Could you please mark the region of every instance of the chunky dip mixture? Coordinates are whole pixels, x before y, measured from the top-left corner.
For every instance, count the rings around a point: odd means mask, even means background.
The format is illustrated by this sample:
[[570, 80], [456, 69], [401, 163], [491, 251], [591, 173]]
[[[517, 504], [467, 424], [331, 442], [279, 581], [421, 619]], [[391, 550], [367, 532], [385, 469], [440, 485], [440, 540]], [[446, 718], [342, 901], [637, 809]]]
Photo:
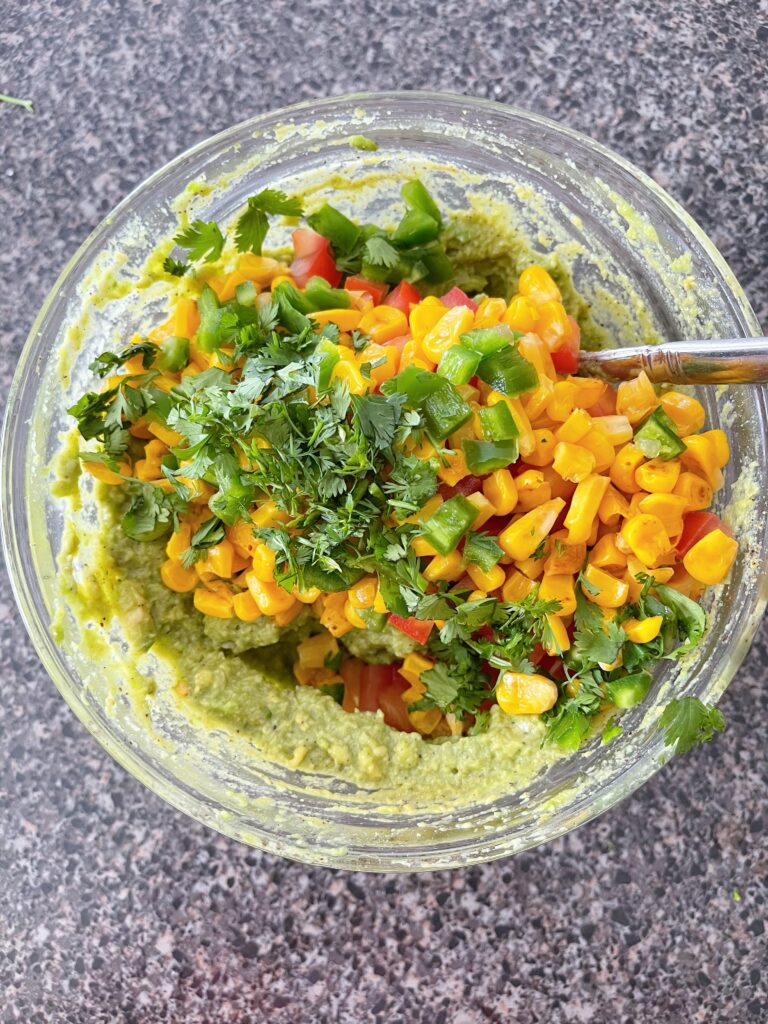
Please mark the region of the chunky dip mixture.
[[[301, 201], [269, 188], [250, 198], [229, 246], [218, 224], [198, 220], [181, 230], [161, 272], [179, 284], [169, 319], [91, 364], [102, 384], [71, 407], [80, 433], [79, 463], [95, 478], [102, 514], [99, 600], [110, 602], [138, 649], [154, 648], [173, 665], [180, 702], [250, 736], [270, 758], [375, 784], [411, 770], [483, 771], [495, 764], [523, 782], [562, 750], [575, 750], [598, 729], [606, 742], [620, 733], [619, 713], [647, 697], [655, 662], [682, 657], [700, 641], [707, 623], [698, 600], [706, 587], [724, 580], [738, 551], [732, 532], [709, 508], [730, 453], [724, 432], [706, 429], [703, 405], [686, 393], [656, 390], [644, 375], [618, 386], [578, 376], [579, 326], [546, 268], [523, 266], [504, 295], [470, 294], [451, 284], [455, 269], [442, 244], [443, 216], [422, 182], [404, 184], [402, 216], [394, 231], [355, 222], [327, 203], [305, 216]], [[670, 702], [660, 720], [670, 742], [682, 751], [723, 726], [721, 713], [688, 697]], [[271, 218], [294, 218], [293, 253], [283, 260], [261, 254]]]

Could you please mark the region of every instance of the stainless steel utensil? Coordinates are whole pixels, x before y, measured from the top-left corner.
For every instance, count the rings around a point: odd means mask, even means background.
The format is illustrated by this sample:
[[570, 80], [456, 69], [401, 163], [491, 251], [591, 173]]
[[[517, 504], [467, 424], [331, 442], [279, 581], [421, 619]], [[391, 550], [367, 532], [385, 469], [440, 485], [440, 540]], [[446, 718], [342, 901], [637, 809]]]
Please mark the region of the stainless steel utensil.
[[729, 384], [768, 383], [768, 337], [743, 339], [697, 340], [676, 343], [596, 351], [580, 351], [578, 373], [618, 380], [631, 380], [644, 370], [653, 383], [692, 384]]

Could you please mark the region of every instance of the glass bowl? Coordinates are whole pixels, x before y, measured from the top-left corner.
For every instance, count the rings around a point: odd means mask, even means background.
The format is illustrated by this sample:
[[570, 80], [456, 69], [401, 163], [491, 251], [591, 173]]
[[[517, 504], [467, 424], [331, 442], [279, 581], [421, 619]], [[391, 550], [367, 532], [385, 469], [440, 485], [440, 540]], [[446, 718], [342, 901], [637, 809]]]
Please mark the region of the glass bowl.
[[[665, 751], [656, 718], [671, 693], [717, 701], [748, 650], [765, 605], [768, 491], [765, 394], [754, 386], [701, 392], [711, 424], [727, 426], [734, 450], [717, 508], [736, 523], [744, 542], [729, 583], [717, 589], [710, 611], [716, 623], [687, 665], [666, 664], [646, 704], [623, 715], [624, 734], [606, 748], [594, 740], [576, 754], [560, 760], [523, 790], [448, 807], [380, 808], [355, 787], [265, 762], [243, 741], [203, 733], [170, 707], [137, 708], [124, 691], [105, 682], [129, 674], [122, 637], [79, 625], [72, 608], [57, 599], [57, 557], [63, 540], [64, 502], [52, 494], [48, 467], [71, 423], [65, 411], [88, 381], [87, 363], [135, 315], [146, 328], [161, 315], [165, 292], [134, 275], [158, 239], [173, 235], [182, 204], [195, 216], [226, 221], [250, 193], [269, 185], [331, 195], [363, 219], [381, 218], [405, 175], [422, 172], [444, 207], [461, 208], [470, 193], [482, 202], [504, 199], [512, 222], [544, 252], [556, 247], [592, 312], [619, 345], [653, 337], [745, 337], [761, 333], [743, 293], [718, 251], [686, 213], [649, 178], [601, 145], [545, 119], [498, 104], [455, 96], [411, 92], [346, 96], [302, 104], [244, 122], [193, 148], [150, 177], [102, 222], [65, 267], [33, 325], [11, 387], [2, 442], [2, 531], [17, 602], [36, 649], [64, 699], [107, 751], [134, 776], [178, 809], [238, 840], [297, 860], [352, 869], [408, 871], [466, 865], [514, 854], [573, 829], [625, 798], [657, 770]], [[100, 288], [132, 278], [143, 299], [137, 313], [126, 297], [92, 304]], [[379, 143], [376, 151], [358, 149], [349, 141], [360, 134]]]

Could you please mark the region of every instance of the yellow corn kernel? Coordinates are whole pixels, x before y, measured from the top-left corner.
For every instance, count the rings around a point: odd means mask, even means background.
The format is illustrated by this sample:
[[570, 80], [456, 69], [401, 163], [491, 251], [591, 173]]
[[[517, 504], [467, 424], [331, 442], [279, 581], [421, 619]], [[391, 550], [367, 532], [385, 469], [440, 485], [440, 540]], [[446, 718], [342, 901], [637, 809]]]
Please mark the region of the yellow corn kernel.
[[490, 391], [486, 400], [487, 406], [492, 406], [503, 400], [506, 403], [518, 429], [518, 442], [521, 455], [527, 458], [534, 450], [536, 442], [530, 420], [519, 398], [510, 398], [498, 392]]
[[555, 445], [552, 465], [555, 471], [564, 479], [575, 483], [579, 482], [595, 470], [596, 461], [594, 453], [579, 445], [561, 440]]
[[606, 382], [593, 378], [568, 376], [566, 380], [575, 390], [575, 406], [589, 410], [601, 400], [608, 387]]
[[657, 516], [646, 513], [641, 513], [625, 521], [621, 530], [621, 536], [636, 557], [646, 565], [652, 568], [657, 566], [662, 559], [670, 552], [671, 542], [661, 519]]
[[703, 475], [714, 492], [718, 490], [723, 486], [723, 477], [715, 444], [708, 434], [689, 435], [683, 439], [687, 449], [681, 454], [680, 458], [684, 466]]
[[359, 609], [369, 609], [373, 606], [378, 588], [378, 578], [375, 576], [369, 576], [362, 579], [348, 590], [348, 598], [353, 607]]
[[417, 523], [427, 519], [443, 504], [444, 500], [441, 495], [437, 494], [431, 498], [415, 513], [406, 519], [405, 522], [410, 523]]
[[311, 605], [315, 603], [321, 596], [321, 591], [316, 587], [310, 587], [304, 590], [299, 589], [298, 587], [294, 586], [292, 590], [292, 594], [299, 603]]
[[462, 448], [458, 448], [449, 453], [441, 456], [441, 464], [437, 476], [451, 487], [470, 474]]
[[634, 494], [642, 489], [636, 482], [635, 473], [639, 466], [645, 461], [645, 457], [641, 450], [633, 444], [629, 443], [620, 449], [616, 454], [613, 462], [609, 470], [609, 474], [611, 481], [618, 490], [628, 494]]
[[498, 589], [505, 583], [506, 575], [503, 567], [497, 564], [486, 572], [476, 565], [471, 564], [465, 569], [478, 591], [482, 592], [483, 596], [493, 592]]
[[178, 446], [183, 440], [182, 435], [161, 423], [153, 422], [148, 424], [148, 431], [170, 448]]
[[220, 292], [218, 297], [220, 302], [226, 302], [235, 298], [237, 286], [249, 279], [247, 275], [240, 268], [229, 273]]
[[315, 324], [324, 325], [331, 323], [337, 325], [340, 331], [352, 331], [357, 329], [362, 321], [362, 314], [358, 309], [350, 308], [339, 308], [335, 309], [329, 309], [310, 312], [308, 315]]
[[206, 554], [206, 560], [207, 568], [221, 578], [230, 578], [232, 575], [234, 558], [235, 554], [234, 547], [230, 541], [226, 538], [208, 548]]
[[410, 331], [415, 345], [419, 346], [425, 336], [439, 321], [446, 311], [446, 307], [436, 297], [427, 297], [410, 310], [409, 321]]
[[574, 577], [569, 574], [549, 574], [545, 573], [539, 586], [539, 596], [541, 600], [556, 600], [560, 602], [560, 607], [554, 614], [560, 617], [566, 617], [573, 614], [576, 609], [576, 598], [574, 586]]
[[238, 619], [247, 622], [252, 622], [261, 617], [261, 613], [249, 590], [245, 590], [234, 595], [233, 600], [233, 607], [235, 615]]
[[546, 425], [550, 422], [538, 423], [544, 417], [548, 405], [552, 398], [555, 384], [548, 377], [540, 376], [537, 387], [521, 396], [521, 402], [531, 422], [538, 425]]
[[603, 608], [618, 608], [625, 604], [629, 595], [629, 587], [626, 581], [615, 577], [592, 564], [588, 564], [583, 574], [588, 586], [582, 589], [588, 600]]
[[261, 581], [267, 583], [274, 582], [274, 577], [276, 561], [276, 554], [274, 550], [267, 545], [264, 541], [256, 540], [252, 557], [252, 570], [256, 578]]
[[642, 588], [642, 583], [637, 577], [643, 575], [649, 575], [658, 583], [668, 583], [676, 572], [672, 567], [666, 567], [650, 568], [630, 553], [627, 558], [627, 569], [624, 577], [629, 587], [629, 599], [633, 602], [638, 601]]
[[663, 616], [657, 615], [640, 620], [632, 618], [626, 620], [621, 624], [627, 638], [634, 643], [642, 644], [650, 642], [657, 637], [661, 629], [663, 622]]
[[362, 370], [362, 366], [366, 363], [373, 363], [384, 357], [385, 362], [380, 365], [370, 368], [370, 379], [375, 387], [394, 377], [398, 370], [400, 353], [395, 346], [383, 344], [371, 343], [359, 354], [357, 361]]
[[552, 656], [558, 656], [570, 649], [571, 643], [566, 626], [561, 617], [553, 614], [547, 614], [545, 617], [548, 628], [548, 636], [543, 640], [542, 645], [546, 653]]
[[193, 590], [200, 580], [194, 568], [186, 569], [177, 561], [169, 559], [161, 565], [160, 573], [163, 584], [169, 589], [176, 592], [183, 593]]
[[592, 474], [578, 483], [572, 498], [569, 509], [564, 522], [564, 526], [568, 531], [566, 544], [579, 544], [588, 542], [601, 503], [605, 495], [609, 482], [607, 477]]
[[696, 399], [682, 393], [672, 391], [662, 395], [660, 401], [663, 410], [673, 421], [680, 435], [684, 436], [696, 433], [701, 430], [705, 422], [705, 411], [703, 405]]
[[334, 367], [332, 373], [333, 379], [339, 380], [346, 384], [351, 394], [362, 395], [366, 393], [369, 389], [370, 383], [364, 379], [360, 370], [357, 366], [350, 362], [345, 360], [340, 360]]
[[408, 321], [404, 313], [395, 307], [382, 305], [374, 307], [362, 316], [357, 327], [363, 333], [371, 337], [373, 341], [382, 344], [395, 338], [400, 337], [408, 333]]
[[526, 333], [534, 331], [538, 315], [538, 307], [528, 296], [516, 295], [510, 302], [502, 318], [502, 322], [512, 329]]
[[439, 708], [431, 708], [427, 710], [418, 710], [409, 712], [409, 719], [416, 730], [421, 734], [425, 736], [431, 735], [442, 720], [443, 716]]
[[480, 529], [495, 513], [494, 507], [485, 495], [478, 490], [467, 495], [467, 500], [477, 508], [478, 514], [472, 525], [472, 529], [476, 531]]
[[[85, 471], [102, 483], [113, 485], [120, 485], [124, 482], [118, 474], [110, 470], [108, 466], [101, 462], [87, 461], [82, 461], [81, 464]], [[131, 466], [126, 460], [119, 464], [119, 469], [120, 473], [126, 476], [131, 476]]]
[[525, 268], [520, 275], [518, 283], [518, 293], [531, 299], [538, 305], [548, 301], [561, 301], [562, 297], [559, 288], [549, 273], [540, 265], [534, 264]]
[[404, 659], [399, 673], [413, 686], [420, 683], [422, 673], [433, 668], [435, 664], [433, 660], [421, 654], [415, 652], [408, 654]]
[[651, 493], [641, 498], [639, 502], [639, 512], [659, 516], [671, 541], [675, 542], [682, 532], [683, 526], [682, 516], [688, 509], [687, 499], [671, 493]]
[[273, 500], [268, 500], [261, 503], [258, 508], [251, 512], [251, 518], [255, 527], [262, 528], [278, 526], [287, 523], [290, 519], [289, 513], [279, 508]]
[[274, 620], [277, 625], [281, 627], [287, 626], [301, 614], [303, 610], [303, 606], [296, 600], [293, 605], [285, 611], [279, 612], [274, 615]]
[[623, 570], [627, 564], [627, 555], [617, 547], [617, 534], [613, 533], [603, 534], [596, 543], [589, 553], [588, 558], [589, 563], [600, 569], [609, 570]]
[[446, 350], [458, 342], [459, 336], [471, 328], [474, 318], [472, 310], [465, 306], [457, 306], [445, 311], [440, 319], [424, 336], [420, 344], [421, 351], [434, 362], [438, 363]]
[[656, 394], [655, 388], [643, 370], [637, 377], [630, 381], [624, 381], [618, 386], [616, 401], [616, 414], [625, 415], [633, 425], [638, 423], [643, 419], [659, 405], [659, 399]]
[[216, 592], [204, 587], [197, 587], [194, 592], [193, 599], [196, 610], [211, 617], [226, 619], [234, 617], [233, 596], [223, 591]]
[[456, 550], [445, 556], [439, 555], [434, 556], [423, 571], [424, 578], [430, 582], [449, 581], [457, 581], [464, 573], [464, 564], [461, 553]]
[[241, 255], [238, 260], [238, 268], [247, 278], [262, 286], [268, 285], [279, 275], [283, 274], [286, 268], [276, 260], [249, 252]]
[[252, 558], [257, 548], [259, 542], [253, 534], [254, 523], [249, 520], [240, 520], [235, 524], [227, 528], [226, 533], [228, 538], [232, 543], [237, 554], [247, 557]]
[[635, 472], [635, 481], [639, 488], [650, 493], [671, 493], [678, 480], [681, 470], [681, 465], [678, 459], [665, 460], [654, 458], [639, 466]]
[[298, 287], [295, 280], [291, 275], [286, 272], [281, 273], [273, 277], [270, 283], [271, 291], [273, 291], [282, 283], [288, 283], [294, 287]]
[[517, 509], [521, 512], [526, 512], [550, 500], [552, 496], [550, 486], [545, 480], [543, 475], [538, 469], [526, 470], [514, 479], [518, 494], [518, 502]]
[[354, 627], [360, 629], [367, 629], [368, 625], [364, 619], [359, 614], [359, 610], [355, 608], [349, 600], [347, 600], [344, 605], [344, 614], [350, 624]]
[[631, 441], [633, 437], [633, 429], [627, 417], [619, 415], [606, 415], [593, 418], [593, 424], [595, 429], [600, 431], [614, 448], [621, 446]]
[[686, 502], [685, 512], [708, 509], [713, 498], [713, 490], [705, 480], [697, 474], [689, 471], [684, 471], [680, 475], [672, 493], [678, 496], [685, 498]]
[[556, 575], [576, 573], [580, 571], [586, 557], [586, 544], [567, 545], [566, 541], [567, 535], [567, 530], [558, 530], [549, 537], [551, 542], [550, 551], [544, 563], [543, 571], [548, 574]]
[[613, 485], [609, 485], [598, 508], [598, 515], [600, 522], [607, 526], [616, 526], [620, 518], [624, 518], [628, 516], [630, 511], [630, 505], [624, 496]]
[[496, 695], [499, 706], [504, 713], [512, 715], [539, 715], [551, 709], [558, 699], [558, 686], [546, 676], [506, 671], [501, 676], [496, 689]]
[[547, 406], [547, 414], [551, 420], [565, 424], [573, 411], [577, 400], [578, 390], [572, 381], [567, 381], [558, 381], [554, 386], [552, 397]]
[[473, 328], [477, 328], [490, 326], [494, 326], [500, 323], [507, 310], [507, 304], [503, 299], [495, 297], [486, 297], [479, 304], [474, 316]]
[[536, 326], [536, 332], [551, 352], [558, 352], [570, 337], [573, 328], [568, 315], [562, 303], [556, 300], [549, 300], [539, 305], [538, 316]]
[[715, 529], [706, 535], [689, 549], [683, 559], [684, 568], [697, 581], [709, 585], [721, 582], [729, 572], [738, 551], [738, 543], [720, 529]]
[[518, 499], [517, 491], [513, 476], [508, 469], [499, 469], [489, 474], [483, 481], [483, 492], [491, 503], [495, 515], [508, 515], [515, 509]]
[[715, 465], [721, 469], [728, 463], [730, 456], [730, 448], [727, 436], [723, 430], [719, 429], [713, 429], [703, 433], [699, 436], [709, 439], [714, 455]]
[[173, 319], [173, 333], [177, 336], [189, 339], [195, 334], [199, 326], [199, 315], [197, 309], [197, 304], [195, 300], [190, 298], [179, 298], [176, 303]]
[[542, 467], [550, 464], [553, 462], [555, 450], [557, 444], [554, 433], [549, 428], [537, 428], [534, 432], [534, 449], [525, 456], [525, 461], [531, 465], [537, 467]]
[[593, 422], [592, 418], [586, 410], [581, 408], [577, 408], [572, 411], [568, 417], [555, 432], [555, 436], [558, 442], [562, 442], [570, 444], [576, 444], [590, 431]]
[[181, 522], [178, 531], [172, 533], [166, 545], [166, 554], [168, 558], [174, 561], [178, 561], [186, 549], [190, 546], [191, 536], [191, 527], [189, 523], [185, 522]]
[[542, 384], [542, 377], [550, 386], [550, 394], [552, 390], [551, 384], [556, 380], [557, 375], [549, 348], [535, 333], [527, 333], [518, 341], [518, 350], [520, 354], [535, 366]]
[[379, 589], [376, 595], [373, 606], [374, 611], [380, 614], [386, 614], [389, 610]]
[[544, 573], [544, 565], [549, 553], [549, 537], [544, 540], [544, 548], [542, 557], [529, 556], [528, 558], [514, 562], [514, 566], [518, 570], [530, 580], [536, 580]]
[[615, 450], [610, 440], [599, 427], [593, 425], [592, 429], [581, 439], [580, 446], [591, 452], [595, 458], [595, 473], [602, 473], [609, 469], [615, 458]]
[[288, 592], [273, 582], [260, 580], [252, 570], [245, 573], [245, 581], [256, 603], [263, 615], [275, 615], [289, 610], [295, 605], [296, 601], [292, 594]]
[[411, 539], [411, 546], [417, 556], [421, 557], [434, 556], [438, 554], [437, 550], [423, 537], [418, 536]]
[[567, 501], [571, 498], [575, 490], [576, 484], [565, 480], [555, 471], [552, 465], [548, 465], [539, 468], [544, 480], [550, 487], [551, 497], [557, 497], [562, 498]]
[[502, 598], [504, 602], [513, 603], [520, 603], [535, 587], [535, 583], [515, 568], [511, 568], [507, 574], [506, 581], [502, 587]]
[[319, 618], [320, 623], [336, 638], [344, 635], [354, 628], [345, 615], [344, 610], [347, 600], [347, 596], [345, 592], [326, 594], [323, 599], [322, 608]]
[[503, 530], [498, 539], [500, 546], [516, 562], [529, 558], [551, 531], [560, 513], [565, 506], [563, 499], [552, 499], [518, 518]]

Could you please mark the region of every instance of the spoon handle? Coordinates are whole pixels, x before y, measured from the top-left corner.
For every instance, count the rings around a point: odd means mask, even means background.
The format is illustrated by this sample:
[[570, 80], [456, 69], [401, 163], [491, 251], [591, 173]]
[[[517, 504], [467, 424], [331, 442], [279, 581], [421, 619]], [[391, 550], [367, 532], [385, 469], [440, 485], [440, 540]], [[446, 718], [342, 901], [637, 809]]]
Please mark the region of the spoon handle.
[[768, 337], [713, 340], [698, 340], [652, 346], [643, 346], [590, 352], [580, 351], [578, 373], [600, 376], [621, 380], [631, 380], [643, 370], [653, 383], [694, 384], [768, 383]]

